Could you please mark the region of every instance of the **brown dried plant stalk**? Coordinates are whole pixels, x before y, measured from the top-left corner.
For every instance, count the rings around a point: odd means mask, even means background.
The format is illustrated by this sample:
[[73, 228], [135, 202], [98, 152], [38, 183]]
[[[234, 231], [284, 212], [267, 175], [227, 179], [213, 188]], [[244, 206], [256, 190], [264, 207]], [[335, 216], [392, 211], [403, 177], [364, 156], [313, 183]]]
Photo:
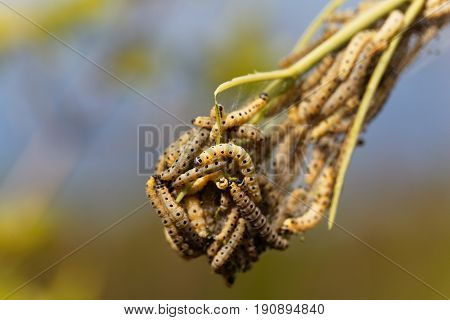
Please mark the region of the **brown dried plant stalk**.
[[[286, 249], [292, 235], [314, 228], [329, 210], [329, 228], [333, 225], [346, 170], [361, 133], [380, 111], [391, 93], [400, 75], [429, 41], [448, 23], [450, 16], [450, 0], [406, 0], [362, 1], [356, 10], [335, 11], [342, 1], [332, 2], [314, 22], [288, 57], [284, 58], [281, 64], [284, 68], [275, 71], [240, 77], [219, 86], [215, 94], [234, 86], [261, 80], [272, 80], [264, 92], [255, 97], [248, 97], [248, 101], [238, 109], [227, 113], [226, 107], [216, 104], [208, 115], [193, 119], [194, 127], [170, 145], [160, 158], [155, 173], [147, 182], [147, 194], [163, 223], [165, 236], [171, 247], [187, 260], [206, 254], [213, 271], [224, 276], [228, 284], [233, 283], [235, 274], [249, 270], [261, 253], [270, 248], [280, 250]], [[323, 34], [310, 41], [320, 25]]]

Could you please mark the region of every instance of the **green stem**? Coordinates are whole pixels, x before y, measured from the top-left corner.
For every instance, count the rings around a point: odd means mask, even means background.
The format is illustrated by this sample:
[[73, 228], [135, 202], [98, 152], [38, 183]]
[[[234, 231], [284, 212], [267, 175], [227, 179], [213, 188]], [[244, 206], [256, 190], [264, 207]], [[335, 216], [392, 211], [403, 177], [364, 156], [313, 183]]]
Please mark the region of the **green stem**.
[[404, 24], [401, 33], [393, 39], [387, 49], [383, 53], [378, 62], [367, 86], [357, 113], [350, 131], [345, 141], [346, 145], [342, 155], [338, 174], [336, 180], [333, 196], [329, 212], [328, 227], [330, 230], [334, 223], [345, 176], [348, 167], [362, 127], [372, 99], [379, 85], [388, 65], [400, 42], [402, 33], [408, 28], [415, 19], [423, 7], [425, 0], [413, 0], [412, 4], [410, 5], [405, 14]]
[[370, 10], [364, 11], [353, 20], [347, 24], [339, 31], [310, 52], [304, 57], [291, 66], [287, 68], [266, 72], [259, 72], [235, 78], [219, 85], [214, 92], [214, 98], [217, 103], [217, 95], [222, 92], [233, 87], [243, 84], [253, 82], [271, 80], [294, 77], [304, 73], [312, 67], [326, 55], [331, 52], [337, 49], [348, 41], [358, 32], [366, 28], [399, 6], [412, 0], [385, 0], [373, 6]]
[[298, 41], [292, 50], [291, 55], [295, 55], [295, 54], [300, 52], [305, 49], [310, 42], [312, 38], [317, 31], [322, 25], [325, 20], [340, 6], [347, 0], [332, 0], [322, 11], [313, 21], [308, 27], [302, 36]]

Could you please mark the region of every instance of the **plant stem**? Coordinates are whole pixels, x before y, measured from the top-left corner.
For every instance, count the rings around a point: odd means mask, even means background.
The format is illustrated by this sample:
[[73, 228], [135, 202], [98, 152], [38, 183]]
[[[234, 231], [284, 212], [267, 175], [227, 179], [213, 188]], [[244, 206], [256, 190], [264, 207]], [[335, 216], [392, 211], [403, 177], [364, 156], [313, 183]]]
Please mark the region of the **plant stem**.
[[326, 18], [347, 0], [332, 0], [322, 11], [313, 21], [308, 27], [300, 39], [298, 40], [291, 53], [291, 55], [295, 55], [297, 53], [301, 52], [310, 42], [312, 38], [317, 31], [322, 25]]
[[[322, 25], [326, 18], [347, 0], [332, 0], [322, 11], [314, 20], [308, 27], [304, 33], [298, 40], [291, 52], [290, 55], [294, 55], [302, 51], [311, 41], [311, 40], [314, 35]], [[292, 80], [289, 84], [286, 79], [285, 81], [278, 79], [269, 83], [263, 91], [267, 93], [270, 97], [274, 97], [276, 93], [282, 93], [279, 92], [289, 88], [289, 87], [293, 82]], [[274, 104], [269, 102], [269, 104], [254, 117], [248, 123], [254, 124], [258, 123], [263, 120], [265, 116]], [[278, 89], [284, 84], [284, 88]]]
[[388, 65], [400, 42], [402, 33], [408, 28], [415, 19], [423, 7], [425, 0], [413, 0], [412, 4], [410, 5], [405, 14], [404, 24], [401, 32], [391, 41], [389, 46], [383, 53], [378, 62], [367, 86], [357, 113], [352, 126], [345, 141], [346, 146], [340, 158], [341, 161], [334, 189], [333, 197], [329, 211], [328, 228], [331, 229], [334, 223], [340, 196], [342, 189], [345, 176], [348, 167], [359, 135], [372, 99], [379, 85]]
[[287, 68], [266, 72], [259, 72], [235, 78], [219, 85], [214, 92], [214, 98], [217, 104], [217, 95], [222, 92], [238, 85], [260, 81], [271, 80], [294, 77], [304, 73], [312, 67], [326, 55], [343, 45], [348, 41], [358, 32], [366, 28], [399, 6], [412, 0], [385, 0], [373, 6], [370, 10], [364, 11], [353, 20], [346, 25], [339, 31], [314, 49], [308, 54], [294, 64]]

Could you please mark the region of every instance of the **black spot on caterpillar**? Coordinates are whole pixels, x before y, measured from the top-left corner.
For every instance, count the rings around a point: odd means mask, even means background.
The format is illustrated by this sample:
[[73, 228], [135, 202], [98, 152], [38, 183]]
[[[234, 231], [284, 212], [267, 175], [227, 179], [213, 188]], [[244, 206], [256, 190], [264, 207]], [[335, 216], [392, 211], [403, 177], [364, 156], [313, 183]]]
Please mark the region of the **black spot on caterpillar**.
[[205, 238], [208, 236], [205, 219], [206, 213], [201, 206], [200, 199], [196, 196], [191, 196], [184, 198], [184, 202], [187, 212], [188, 217], [194, 229], [200, 237]]
[[256, 142], [258, 143], [263, 141], [264, 137], [263, 133], [260, 129], [255, 126], [251, 124], [244, 124], [237, 127], [233, 128], [230, 132], [232, 138], [235, 139], [247, 139], [251, 141]]
[[192, 120], [192, 124], [198, 127], [209, 129], [211, 129], [213, 125], [213, 121], [210, 117], [200, 116], [198, 117], [197, 117]]

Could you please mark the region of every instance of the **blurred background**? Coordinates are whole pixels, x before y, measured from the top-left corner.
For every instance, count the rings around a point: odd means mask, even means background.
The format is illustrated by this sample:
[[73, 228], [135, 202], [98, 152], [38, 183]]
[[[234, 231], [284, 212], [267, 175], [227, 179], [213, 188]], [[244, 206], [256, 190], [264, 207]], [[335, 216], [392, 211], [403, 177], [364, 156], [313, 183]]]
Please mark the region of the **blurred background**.
[[[107, 70], [187, 123], [196, 115], [205, 114], [212, 103], [212, 92], [219, 83], [237, 75], [275, 68], [278, 60], [289, 51], [306, 26], [328, 1], [284, 1], [128, 0], [109, 1], [103, 0], [0, 0], [0, 224], [0, 296], [15, 299], [371, 299], [431, 299], [439, 296], [338, 228], [328, 232], [324, 223], [301, 239], [296, 237], [287, 252], [266, 252], [249, 273], [239, 275], [233, 288], [226, 288], [221, 278], [211, 273], [205, 258], [187, 262], [177, 257], [165, 242], [160, 221], [149, 206], [130, 216], [114, 228], [25, 286], [19, 287], [87, 240], [125, 216], [146, 201], [144, 187], [147, 177], [137, 174], [137, 128], [139, 124], [175, 125], [180, 123], [86, 60], [83, 55]], [[430, 44], [413, 66], [403, 75], [385, 109], [370, 127], [365, 137], [366, 144], [357, 150], [350, 168], [337, 218], [338, 223], [443, 293], [450, 295], [450, 99], [450, 29]]]

